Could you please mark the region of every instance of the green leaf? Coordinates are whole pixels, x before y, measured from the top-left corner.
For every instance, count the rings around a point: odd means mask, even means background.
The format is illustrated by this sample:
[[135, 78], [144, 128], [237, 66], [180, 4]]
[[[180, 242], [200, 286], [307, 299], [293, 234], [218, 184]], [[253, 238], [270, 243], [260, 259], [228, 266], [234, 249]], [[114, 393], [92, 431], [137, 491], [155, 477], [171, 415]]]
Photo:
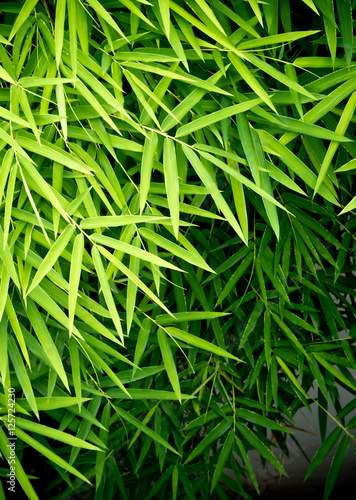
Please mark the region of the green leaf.
[[185, 462], [185, 464], [193, 460], [201, 455], [204, 451], [212, 442], [217, 441], [220, 437], [226, 433], [226, 432], [231, 426], [233, 422], [233, 417], [229, 417], [223, 420], [202, 439], [188, 457]]
[[75, 310], [77, 302], [78, 291], [81, 273], [82, 263], [83, 259], [84, 245], [84, 235], [80, 232], [76, 237], [74, 241], [72, 255], [71, 268], [70, 266], [69, 285], [68, 307], [69, 329], [69, 335], [71, 335], [73, 327], [74, 322]]
[[28, 444], [44, 456], [65, 470], [78, 477], [83, 481], [90, 484], [89, 480], [87, 478], [54, 452], [36, 440], [31, 436], [26, 433], [21, 429], [17, 429], [16, 433], [19, 438], [23, 441]]
[[70, 445], [90, 450], [97, 450], [100, 449], [96, 446], [83, 440], [69, 434], [47, 426], [40, 424], [18, 417], [16, 417], [16, 427], [51, 438], [62, 442]]
[[55, 47], [57, 67], [58, 68], [60, 64], [63, 44], [64, 34], [65, 13], [66, 9], [66, 0], [57, 0], [56, 6], [55, 23]]
[[339, 427], [335, 427], [326, 438], [316, 453], [312, 461], [311, 462], [305, 477], [305, 480], [320, 466], [332, 449], [340, 437], [342, 433], [342, 429]]
[[243, 233], [240, 226], [237, 221], [232, 212], [230, 208], [218, 189], [216, 183], [204, 166], [194, 151], [190, 147], [183, 145], [183, 149], [184, 153], [190, 162], [205, 186], [209, 191], [215, 202], [218, 208], [222, 212], [226, 219], [241, 239], [243, 241], [247, 244]]
[[26, 293], [28, 295], [42, 280], [48, 273], [58, 259], [60, 257], [67, 246], [76, 229], [74, 225], [68, 225], [62, 233], [57, 239], [46, 255], [38, 269]]
[[99, 228], [116, 227], [129, 224], [147, 223], [151, 223], [153, 224], [162, 221], [166, 221], [170, 219], [168, 217], [152, 215], [132, 215], [110, 216], [107, 215], [98, 217], [83, 219], [80, 224], [81, 229], [90, 229]]
[[166, 267], [171, 269], [180, 270], [179, 268], [157, 256], [151, 253], [141, 249], [135, 247], [122, 241], [117, 240], [109, 237], [97, 234], [92, 234], [91, 238], [94, 242], [102, 244], [128, 254], [133, 255], [141, 259], [155, 264], [160, 267]]
[[254, 107], [263, 101], [260, 99], [253, 99], [248, 101], [225, 108], [210, 114], [197, 119], [181, 127], [177, 130], [176, 137], [184, 136], [192, 133], [199, 129], [207, 127], [212, 124], [222, 120], [233, 115], [247, 111], [254, 108]]
[[63, 366], [62, 361], [56, 346], [46, 325], [45, 322], [32, 299], [28, 297], [27, 300], [27, 313], [33, 328], [44, 350], [55, 370], [69, 392], [69, 387], [67, 377]]
[[168, 338], [166, 332], [160, 328], [157, 333], [158, 341], [166, 371], [170, 381], [173, 389], [179, 401], [181, 402], [181, 393], [179, 379], [176, 366], [175, 360], [172, 352], [171, 347], [168, 342]]
[[[15, 456], [16, 477], [27, 496], [29, 500], [39, 500], [39, 498], [32, 486], [26, 473], [25, 472], [17, 455]], [[8, 446], [9, 442], [8, 443], [8, 438], [5, 434], [2, 428], [0, 428], [0, 448], [5, 458], [6, 458], [9, 464], [11, 460], [10, 449]]]
[[240, 433], [253, 447], [255, 449], [281, 473], [287, 476], [286, 472], [270, 450], [259, 438], [251, 429], [244, 424], [240, 422], [236, 422], [236, 428]]
[[152, 430], [148, 427], [144, 425], [136, 418], [128, 412], [119, 407], [115, 406], [115, 410], [118, 415], [127, 421], [135, 427], [145, 433], [155, 441], [162, 445], [169, 450], [178, 455], [180, 454], [164, 439], [158, 434]]
[[163, 309], [167, 311], [167, 313], [173, 316], [172, 314], [163, 303], [143, 282], [143, 281], [138, 278], [139, 277], [123, 264], [113, 255], [104, 248], [99, 246], [98, 248], [101, 253], [107, 258], [122, 272], [138, 287], [143, 291], [155, 302]]
[[344, 48], [347, 62], [349, 64], [351, 63], [353, 50], [353, 22], [351, 0], [337, 0], [336, 4], [338, 15], [338, 19]]
[[29, 404], [31, 409], [39, 420], [39, 415], [37, 406], [36, 401], [31, 383], [26, 369], [22, 360], [20, 353], [16, 344], [13, 337], [8, 337], [8, 350], [15, 372], [16, 376], [21, 387]]
[[211, 486], [210, 493], [214, 490], [221, 475], [227, 461], [230, 456], [235, 436], [233, 428], [229, 433], [227, 437], [220, 453], [218, 461], [215, 469], [213, 478]]
[[292, 431], [268, 418], [264, 416], [246, 409], [239, 409], [235, 412], [237, 417], [252, 423], [256, 425], [259, 425], [269, 429], [274, 430], [281, 432], [292, 433]]
[[349, 447], [351, 443], [351, 437], [345, 434], [340, 441], [335, 452], [328, 475], [326, 481], [323, 499], [326, 500], [329, 498], [332, 491], [336, 482], [343, 464], [346, 458]]
[[13, 40], [12, 39], [19, 30], [24, 22], [26, 21], [29, 16], [31, 12], [35, 7], [38, 2], [38, 0], [26, 0], [21, 9], [12, 28], [11, 32], [9, 36], [9, 41]]
[[141, 236], [156, 244], [156, 245], [166, 249], [174, 255], [192, 264], [197, 266], [210, 272], [214, 272], [206, 263], [200, 255], [196, 252], [192, 252], [184, 249], [169, 240], [158, 234], [146, 228], [142, 228], [140, 231]]
[[93, 246], [92, 250], [92, 254], [93, 260], [98, 277], [105, 300], [112, 319], [115, 325], [117, 331], [119, 335], [121, 342], [124, 343], [121, 321], [112, 295], [109, 283], [107, 279], [106, 274], [99, 251], [97, 247]]
[[208, 351], [219, 356], [223, 356], [227, 358], [233, 359], [241, 362], [241, 360], [235, 356], [231, 354], [225, 350], [203, 339], [179, 329], [172, 327], [167, 327], [166, 330], [173, 337], [195, 347]]
[[147, 196], [150, 188], [151, 174], [157, 146], [158, 139], [157, 135], [153, 132], [149, 132], [145, 141], [142, 159], [141, 172], [140, 197], [140, 213], [142, 213], [145, 207]]
[[[233, 53], [228, 54], [230, 60], [238, 73], [246, 82], [251, 88], [262, 100], [264, 102], [276, 113], [276, 109], [267, 93], [257, 80], [253, 74], [250, 70], [242, 61], [240, 57]], [[254, 60], [255, 64], [257, 62]]]
[[176, 238], [178, 238], [179, 224], [179, 181], [177, 165], [177, 160], [175, 146], [173, 140], [166, 138], [164, 141], [164, 148], [163, 159], [165, 182], [167, 193], [168, 205], [169, 207], [173, 230]]

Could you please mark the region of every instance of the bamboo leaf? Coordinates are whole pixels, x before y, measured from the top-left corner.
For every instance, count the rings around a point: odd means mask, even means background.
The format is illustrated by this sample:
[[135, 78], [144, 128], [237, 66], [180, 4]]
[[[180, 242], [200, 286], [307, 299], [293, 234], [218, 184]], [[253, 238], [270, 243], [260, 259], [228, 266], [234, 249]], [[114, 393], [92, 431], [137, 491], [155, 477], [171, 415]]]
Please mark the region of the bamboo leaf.
[[337, 428], [333, 429], [324, 441], [321, 446], [316, 453], [312, 461], [311, 462], [305, 477], [305, 480], [320, 466], [332, 449], [340, 437], [342, 433], [342, 429], [339, 427], [335, 427]]
[[230, 224], [236, 232], [241, 239], [243, 241], [247, 244], [243, 233], [239, 224], [234, 216], [225, 200], [219, 191], [217, 186], [210, 174], [205, 168], [194, 151], [187, 146], [183, 146], [184, 153], [201, 179], [203, 183], [209, 191], [215, 202], [218, 208], [224, 215], [226, 219]]
[[26, 0], [21, 9], [12, 28], [11, 32], [9, 36], [9, 41], [13, 40], [12, 39], [19, 30], [24, 22], [26, 21], [29, 16], [31, 12], [35, 7], [38, 2], [38, 0]]
[[94, 242], [98, 243], [128, 254], [133, 255], [145, 261], [155, 264], [160, 267], [166, 267], [171, 269], [180, 270], [179, 268], [157, 256], [151, 253], [141, 249], [135, 247], [122, 241], [117, 240], [106, 236], [97, 234], [93, 234], [91, 237]]
[[227, 430], [231, 427], [233, 421], [233, 417], [229, 417], [223, 420], [206, 436], [204, 438], [196, 447], [190, 454], [185, 462], [185, 464], [193, 460], [199, 456], [210, 444], [218, 439], [225, 434]]
[[137, 419], [128, 412], [119, 407], [115, 406], [115, 410], [120, 416], [131, 424], [138, 429], [139, 429], [150, 437], [155, 441], [162, 445], [169, 450], [178, 455], [180, 454], [164, 439], [160, 435], [156, 433], [148, 427], [144, 425]]
[[67, 377], [63, 366], [62, 361], [56, 346], [49, 332], [43, 319], [34, 302], [29, 298], [27, 298], [27, 312], [32, 325], [41, 344], [45, 352], [52, 364], [58, 375], [61, 379], [63, 383], [69, 392], [69, 387]]
[[178, 238], [179, 224], [179, 183], [176, 153], [174, 142], [173, 140], [166, 138], [164, 142], [163, 164], [164, 166], [165, 183], [167, 192], [168, 206], [169, 206], [173, 229], [176, 238]]
[[29, 377], [21, 357], [20, 353], [16, 344], [13, 337], [8, 337], [8, 351], [19, 383], [22, 389], [29, 404], [31, 409], [39, 420], [39, 415], [37, 406], [36, 401]]
[[107, 279], [105, 271], [99, 251], [97, 247], [93, 245], [92, 254], [93, 260], [98, 276], [101, 287], [107, 306], [120, 338], [121, 342], [124, 343], [121, 321], [112, 295], [109, 283]]
[[219, 356], [224, 356], [224, 357], [236, 360], [241, 361], [240, 359], [226, 351], [226, 350], [214, 345], [207, 341], [196, 336], [183, 331], [174, 327], [167, 327], [166, 329], [169, 333], [169, 334], [178, 339], [188, 344], [213, 353]]
[[70, 272], [69, 281], [68, 311], [69, 325], [69, 335], [71, 335], [73, 327], [76, 306], [82, 265], [84, 248], [84, 237], [83, 233], [79, 233], [74, 240]]
[[[248, 84], [251, 88], [262, 100], [264, 102], [276, 113], [276, 109], [267, 93], [257, 80], [250, 70], [242, 61], [240, 57], [233, 53], [229, 53], [229, 58], [236, 70], [241, 76]], [[253, 63], [256, 63], [255, 59]]]
[[38, 269], [26, 293], [28, 295], [42, 280], [45, 277], [66, 248], [71, 238], [75, 231], [75, 226], [71, 225], [68, 225], [50, 249]]
[[17, 436], [23, 441], [27, 443], [36, 450], [43, 455], [63, 469], [78, 477], [83, 481], [90, 484], [89, 480], [87, 478], [59, 456], [51, 450], [38, 441], [28, 434], [21, 429], [17, 429]]
[[177, 130], [176, 137], [179, 137], [187, 135], [201, 128], [206, 127], [212, 124], [222, 120], [233, 115], [247, 111], [254, 108], [257, 105], [263, 101], [260, 99], [254, 99], [249, 101], [225, 108], [206, 116], [197, 119], [181, 127]]
[[140, 213], [142, 213], [145, 207], [147, 197], [150, 187], [151, 175], [154, 159], [158, 141], [157, 134], [149, 132], [145, 141], [145, 143], [142, 157], [141, 174], [140, 201]]
[[231, 429], [227, 437], [220, 453], [218, 462], [215, 469], [213, 478], [210, 493], [214, 490], [220, 477], [222, 473], [226, 463], [230, 455], [234, 440], [235, 436], [235, 431]]
[[167, 335], [164, 330], [160, 328], [157, 333], [157, 337], [163, 360], [167, 374], [171, 383], [173, 389], [179, 401], [181, 402], [181, 393], [179, 379], [176, 367], [176, 365], [171, 348], [169, 344]]
[[273, 454], [267, 447], [259, 438], [255, 433], [254, 433], [244, 424], [240, 422], [236, 422], [236, 428], [245, 439], [247, 439], [252, 446], [259, 451], [260, 454], [267, 460], [280, 472], [284, 475], [287, 475], [285, 471]]
[[145, 238], [157, 245], [167, 250], [178, 257], [190, 263], [206, 270], [210, 272], [214, 272], [206, 263], [200, 256], [197, 252], [192, 252], [184, 249], [169, 240], [158, 234], [146, 228], [140, 229], [140, 234]]
[[63, 45], [64, 33], [64, 28], [66, 8], [66, 0], [58, 0], [56, 4], [56, 13], [55, 20], [56, 18], [55, 27], [55, 46], [56, 58], [57, 68], [59, 67], [61, 60], [62, 49]]

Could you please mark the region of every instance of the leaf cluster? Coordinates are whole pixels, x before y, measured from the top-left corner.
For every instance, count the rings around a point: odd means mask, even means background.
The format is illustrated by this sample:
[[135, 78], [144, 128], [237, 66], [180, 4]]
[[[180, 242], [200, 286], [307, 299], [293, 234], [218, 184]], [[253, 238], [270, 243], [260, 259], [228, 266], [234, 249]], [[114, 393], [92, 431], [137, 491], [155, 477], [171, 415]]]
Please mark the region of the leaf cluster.
[[[7, 434], [10, 426], [8, 389], [16, 389], [17, 480], [29, 499], [38, 499], [36, 479], [30, 476], [25, 464], [35, 456], [54, 468], [45, 480], [46, 498], [72, 498], [84, 491], [94, 498], [132, 498], [226, 498], [226, 487], [249, 499], [245, 478], [250, 478], [257, 493], [260, 489], [248, 452], [254, 449], [281, 474], [286, 474], [276, 455], [277, 450], [288, 456], [287, 435], [293, 436], [295, 412], [317, 402], [322, 443], [307, 472], [307, 478], [338, 444], [325, 486], [325, 500], [329, 497], [353, 438], [355, 401], [341, 406], [339, 388], [356, 395], [355, 207], [353, 172], [356, 166], [355, 132], [356, 68], [353, 62], [353, 3], [349, 0], [248, 1], [192, 0], [56, 0], [27, 0], [15, 3], [0, 2], [0, 378], [0, 454], [9, 461]], [[337, 428], [327, 436], [327, 423], [331, 405], [336, 409]]]

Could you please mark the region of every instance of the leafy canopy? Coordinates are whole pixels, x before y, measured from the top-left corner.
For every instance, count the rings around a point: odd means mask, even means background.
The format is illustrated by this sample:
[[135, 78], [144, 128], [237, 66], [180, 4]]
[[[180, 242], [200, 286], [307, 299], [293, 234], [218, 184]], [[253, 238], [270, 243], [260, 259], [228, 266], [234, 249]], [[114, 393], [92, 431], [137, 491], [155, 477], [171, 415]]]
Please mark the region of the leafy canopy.
[[[0, 2], [0, 343], [0, 451], [8, 461], [9, 387], [16, 390], [16, 479], [28, 497], [72, 498], [81, 492], [100, 498], [227, 498], [222, 485], [249, 499], [243, 479], [249, 477], [258, 492], [259, 484], [247, 453], [252, 449], [284, 475], [276, 451], [288, 455], [287, 435], [292, 433], [295, 413], [317, 401], [322, 445], [310, 464], [307, 478], [337, 445], [325, 488], [325, 499], [329, 497], [353, 437], [355, 400], [343, 408], [339, 396], [340, 385], [355, 397], [355, 229], [353, 180], [356, 158], [355, 141], [356, 67], [353, 61], [353, 3], [349, 0], [248, 1], [236, 0], [87, 0]], [[327, 415], [332, 404], [336, 410], [336, 429], [326, 437]], [[0, 473], [6, 479], [8, 463]], [[317, 389], [314, 400], [308, 391]]]

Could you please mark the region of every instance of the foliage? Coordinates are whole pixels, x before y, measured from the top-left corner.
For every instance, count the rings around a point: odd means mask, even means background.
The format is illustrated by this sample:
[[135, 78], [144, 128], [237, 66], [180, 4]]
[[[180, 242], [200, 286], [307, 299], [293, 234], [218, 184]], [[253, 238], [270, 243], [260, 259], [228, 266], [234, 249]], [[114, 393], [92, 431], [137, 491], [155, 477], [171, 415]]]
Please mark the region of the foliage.
[[[356, 67], [353, 63], [353, 3], [349, 0], [250, 1], [190, 0], [66, 0], [48, 1], [29, 0], [13, 3], [1, 2], [0, 47], [0, 161], [0, 340], [1, 408], [0, 451], [7, 459], [7, 389], [16, 389], [17, 480], [30, 500], [38, 497], [40, 475], [46, 498], [75, 498], [84, 491], [96, 499], [173, 498], [226, 498], [225, 486], [248, 498], [242, 479], [249, 476], [258, 492], [258, 484], [247, 453], [256, 450], [283, 475], [284, 469], [274, 456], [277, 449], [288, 455], [285, 437], [293, 432], [294, 413], [314, 402], [308, 391], [317, 388], [322, 446], [310, 464], [308, 477], [338, 443], [326, 483], [325, 498], [329, 497], [350, 444], [354, 445], [355, 403], [341, 407], [339, 385], [355, 396], [355, 256], [353, 170], [356, 166], [355, 125]], [[336, 409], [338, 427], [328, 436], [326, 432], [327, 413], [332, 403]], [[8, 469], [6, 462], [0, 473], [5, 479]], [[40, 464], [30, 476], [34, 459]]]

